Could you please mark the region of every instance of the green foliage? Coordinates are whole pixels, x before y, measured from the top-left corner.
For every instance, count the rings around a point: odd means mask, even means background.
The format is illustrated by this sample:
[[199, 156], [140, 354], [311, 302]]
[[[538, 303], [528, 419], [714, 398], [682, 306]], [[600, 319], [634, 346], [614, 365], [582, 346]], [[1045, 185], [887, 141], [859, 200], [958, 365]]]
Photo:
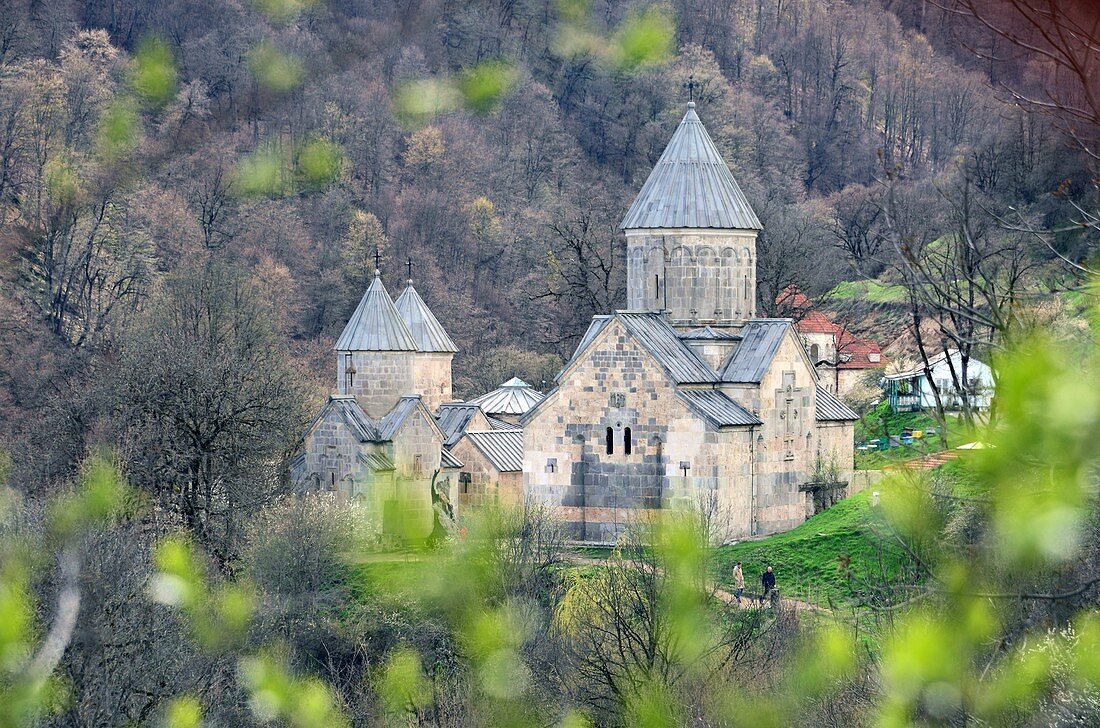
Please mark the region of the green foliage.
[[240, 665], [240, 675], [251, 696], [250, 705], [255, 716], [262, 722], [283, 721], [297, 728], [314, 728], [318, 726], [328, 726], [338, 728], [349, 725], [346, 718], [338, 708], [332, 691], [322, 682], [315, 678], [304, 678], [293, 675], [284, 666], [284, 659], [270, 652], [243, 659]]
[[192, 544], [183, 538], [173, 537], [164, 540], [156, 549], [155, 560], [158, 571], [150, 586], [150, 593], [154, 600], [160, 603], [181, 608], [188, 616], [196, 637], [205, 648], [212, 650], [222, 650], [239, 643], [246, 635], [252, 615], [254, 600], [251, 588], [247, 584], [229, 583], [214, 587], [208, 585], [204, 569]]
[[625, 71], [633, 71], [667, 61], [673, 54], [676, 29], [674, 21], [666, 11], [657, 6], [652, 6], [641, 11], [633, 13], [624, 20], [613, 36], [611, 59], [616, 68]]
[[271, 141], [263, 143], [251, 154], [239, 162], [233, 175], [233, 190], [242, 197], [257, 196], [276, 197], [293, 194], [301, 190], [314, 191], [327, 187], [339, 177], [344, 165], [343, 151], [337, 144], [326, 138], [317, 136], [289, 145], [280, 141]]
[[467, 108], [478, 114], [485, 114], [491, 111], [510, 90], [515, 84], [519, 74], [511, 63], [501, 60], [483, 62], [462, 73], [457, 80], [457, 87]]
[[303, 12], [317, 5], [319, 0], [254, 0], [254, 4], [259, 11], [276, 23], [285, 24], [289, 23], [296, 18]]
[[283, 53], [272, 43], [263, 40], [250, 50], [248, 54], [249, 67], [261, 88], [276, 94], [285, 94], [300, 86], [304, 78], [305, 70], [301, 60], [290, 54]]
[[395, 91], [394, 103], [400, 119], [410, 124], [424, 123], [437, 115], [463, 108], [482, 115], [492, 112], [515, 86], [518, 79], [518, 73], [514, 65], [504, 59], [484, 61], [468, 68], [456, 76], [416, 80], [400, 84]]
[[195, 697], [185, 696], [172, 701], [168, 708], [165, 719], [166, 728], [199, 728], [202, 724], [202, 708], [200, 703]]
[[378, 691], [388, 711], [398, 714], [416, 711], [430, 705], [432, 699], [431, 688], [424, 676], [419, 655], [416, 651], [408, 648], [402, 648], [392, 652], [383, 671], [378, 687]]
[[556, 54], [563, 57], [580, 56], [592, 56], [613, 72], [634, 73], [665, 62], [673, 57], [676, 32], [676, 24], [672, 15], [662, 6], [654, 4], [634, 9], [606, 38], [594, 25], [589, 1], [584, 0], [562, 0], [555, 5], [559, 18], [559, 24], [553, 48]]
[[341, 148], [329, 139], [317, 137], [310, 139], [299, 146], [297, 150], [296, 163], [297, 174], [301, 187], [308, 189], [316, 189], [324, 187], [336, 181], [342, 171], [344, 163], [344, 157]]
[[136, 105], [127, 97], [119, 97], [105, 109], [100, 118], [97, 137], [97, 148], [100, 156], [108, 161], [116, 161], [130, 154], [139, 144], [141, 129]]
[[[62, 689], [52, 674], [70, 637], [79, 604], [61, 599], [58, 610], [70, 612], [53, 617], [63, 626], [52, 631], [38, 645], [39, 633], [31, 580], [43, 554], [32, 554], [25, 545], [16, 541], [3, 529], [4, 523], [0, 520], [0, 728], [14, 728], [32, 723], [36, 717], [59, 707]], [[62, 592], [78, 590], [79, 563], [78, 542], [88, 530], [102, 526], [121, 513], [127, 490], [113, 462], [105, 456], [94, 456], [86, 462], [79, 487], [49, 504], [47, 526], [50, 537], [46, 553], [53, 557], [52, 548], [60, 548], [60, 560], [66, 565], [59, 588]], [[7, 493], [7, 484], [0, 482], [0, 493]]]
[[142, 41], [134, 57], [130, 85], [138, 97], [151, 106], [162, 107], [176, 95], [178, 72], [169, 47], [162, 39], [151, 37]]

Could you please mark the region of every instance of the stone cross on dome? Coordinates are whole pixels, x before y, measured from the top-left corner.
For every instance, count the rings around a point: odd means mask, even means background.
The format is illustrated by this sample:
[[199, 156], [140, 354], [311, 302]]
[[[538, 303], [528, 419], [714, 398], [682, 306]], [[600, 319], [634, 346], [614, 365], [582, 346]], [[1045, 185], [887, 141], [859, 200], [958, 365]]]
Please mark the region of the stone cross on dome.
[[688, 91], [689, 99], [689, 106], [694, 108], [694, 91], [700, 84], [694, 80], [694, 75], [690, 74], [687, 82], [682, 85]]
[[407, 265], [407, 281], [409, 285], [412, 285], [413, 281], [412, 271], [413, 263], [411, 256], [407, 258], [406, 267]]

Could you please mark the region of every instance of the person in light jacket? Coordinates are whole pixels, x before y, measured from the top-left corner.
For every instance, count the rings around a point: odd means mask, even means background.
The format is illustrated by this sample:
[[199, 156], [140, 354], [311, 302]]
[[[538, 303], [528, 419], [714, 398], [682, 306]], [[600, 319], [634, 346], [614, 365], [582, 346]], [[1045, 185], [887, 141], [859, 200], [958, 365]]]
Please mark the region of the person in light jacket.
[[744, 577], [742, 569], [742, 563], [739, 561], [734, 564], [732, 573], [733, 583], [735, 590], [734, 594], [737, 602], [740, 605], [745, 586]]

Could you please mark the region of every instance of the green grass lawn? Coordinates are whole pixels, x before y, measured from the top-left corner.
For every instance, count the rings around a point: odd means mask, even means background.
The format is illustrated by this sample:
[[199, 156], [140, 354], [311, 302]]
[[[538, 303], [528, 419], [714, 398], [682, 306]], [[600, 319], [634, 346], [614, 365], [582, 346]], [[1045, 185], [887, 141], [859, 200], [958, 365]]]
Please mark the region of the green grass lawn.
[[898, 303], [906, 300], [906, 292], [904, 287], [899, 285], [887, 285], [874, 281], [861, 280], [857, 281], [847, 281], [839, 284], [826, 295], [826, 299], [861, 300], [877, 303]]
[[[742, 560], [747, 592], [759, 594], [761, 574], [767, 565], [772, 566], [777, 578], [777, 586], [786, 597], [827, 605], [830, 599], [837, 603], [848, 601], [851, 595], [846, 576], [840, 566], [841, 556], [850, 557], [853, 571], [858, 575], [877, 573], [880, 554], [877, 538], [869, 530], [876, 516], [872, 510], [870, 492], [864, 492], [844, 500], [789, 532], [754, 541], [748, 541], [719, 548], [716, 557], [718, 583], [728, 590], [731, 586], [730, 572], [735, 561]], [[881, 554], [889, 575], [897, 573], [902, 563], [902, 554], [894, 548], [885, 548]]]
[[[856, 422], [855, 435], [857, 443], [882, 438], [884, 424], [889, 435], [899, 436], [904, 429], [925, 431], [938, 426], [934, 418], [924, 412], [891, 412], [888, 402], [882, 402]], [[913, 445], [904, 445], [884, 451], [857, 451], [855, 456], [856, 468], [862, 470], [876, 470], [934, 453], [942, 450], [940, 438], [936, 434], [913, 440]], [[947, 442], [949, 449], [969, 441], [957, 416], [947, 415]]]

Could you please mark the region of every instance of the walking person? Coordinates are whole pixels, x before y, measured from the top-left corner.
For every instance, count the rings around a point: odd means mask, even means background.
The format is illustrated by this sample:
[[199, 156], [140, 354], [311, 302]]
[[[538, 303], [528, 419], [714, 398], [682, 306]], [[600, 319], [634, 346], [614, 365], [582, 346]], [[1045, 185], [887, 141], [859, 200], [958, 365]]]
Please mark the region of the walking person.
[[776, 581], [775, 575], [771, 566], [769, 564], [762, 575], [762, 581], [763, 593], [761, 599], [761, 603], [769, 598], [772, 591], [775, 587]]
[[734, 564], [732, 573], [733, 583], [735, 590], [734, 594], [737, 602], [740, 605], [745, 586], [744, 577], [742, 569], [742, 563], [739, 561]]

